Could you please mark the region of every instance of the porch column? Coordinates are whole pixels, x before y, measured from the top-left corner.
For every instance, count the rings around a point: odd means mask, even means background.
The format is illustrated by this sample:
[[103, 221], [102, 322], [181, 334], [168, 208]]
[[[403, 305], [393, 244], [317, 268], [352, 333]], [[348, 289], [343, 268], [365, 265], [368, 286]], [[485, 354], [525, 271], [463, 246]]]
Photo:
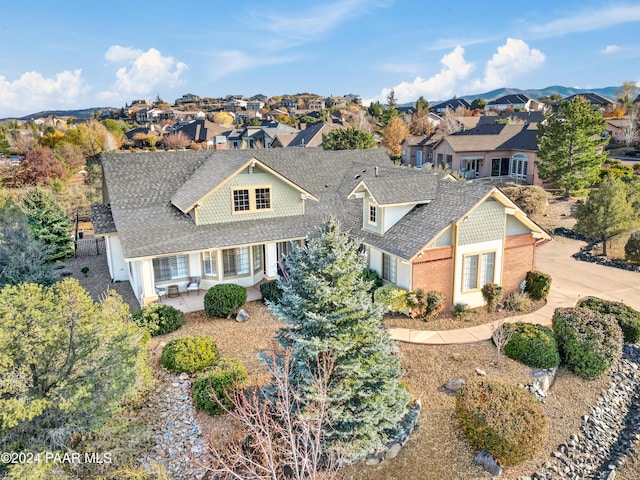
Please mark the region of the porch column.
[[265, 243], [265, 274], [268, 279], [273, 279], [277, 278], [277, 246], [275, 242]]
[[142, 275], [141, 282], [142, 292], [141, 299], [141, 304], [145, 305], [156, 302], [158, 298], [157, 294], [155, 290], [153, 265], [151, 259], [145, 259], [140, 262]]

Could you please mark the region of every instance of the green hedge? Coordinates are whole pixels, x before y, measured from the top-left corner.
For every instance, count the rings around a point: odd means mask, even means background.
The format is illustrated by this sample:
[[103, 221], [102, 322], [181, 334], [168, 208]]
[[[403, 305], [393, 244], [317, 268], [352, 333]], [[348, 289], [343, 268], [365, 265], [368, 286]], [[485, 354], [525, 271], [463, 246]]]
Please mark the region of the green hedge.
[[513, 332], [513, 336], [504, 347], [504, 353], [510, 358], [533, 368], [548, 368], [557, 367], [560, 362], [560, 358], [557, 343], [552, 330], [546, 327], [527, 323], [518, 322], [516, 323], [505, 323], [503, 327], [509, 332]]
[[179, 337], [171, 340], [167, 343], [162, 352], [161, 363], [164, 368], [172, 371], [179, 372], [194, 373], [205, 369], [213, 364], [218, 359], [218, 350], [212, 338], [204, 335], [194, 335]]
[[140, 327], [146, 329], [152, 336], [163, 335], [175, 331], [183, 325], [184, 321], [184, 313], [174, 307], [164, 304], [157, 303], [144, 306], [132, 316], [133, 322]]
[[597, 378], [608, 372], [615, 363], [621, 358], [623, 339], [622, 332], [615, 318], [611, 315], [605, 315], [586, 308], [578, 307], [576, 308], [560, 308], [556, 309], [552, 320], [561, 359], [571, 371], [586, 378]]
[[636, 263], [640, 263], [640, 231], [636, 231], [631, 234], [630, 237], [625, 245], [625, 260]]
[[277, 303], [281, 300], [282, 292], [278, 283], [278, 280], [274, 279], [260, 284], [260, 290], [262, 298], [265, 303], [268, 301], [273, 303]]
[[546, 298], [549, 293], [551, 285], [551, 277], [548, 275], [538, 271], [532, 270], [527, 273], [526, 280], [525, 292], [529, 294], [534, 300], [541, 300]]
[[612, 314], [616, 319], [623, 332], [624, 341], [628, 343], [640, 343], [640, 312], [621, 302], [603, 300], [595, 297], [588, 297], [579, 302], [579, 306], [585, 308], [596, 311], [603, 314]]
[[548, 431], [548, 421], [542, 407], [529, 392], [512, 385], [489, 379], [480, 379], [464, 385], [457, 393], [455, 411], [460, 426], [472, 446], [478, 450], [484, 449], [496, 458], [501, 465], [506, 466], [516, 465], [534, 458], [546, 442]]
[[[233, 399], [233, 392], [235, 384], [241, 385], [247, 380], [248, 376], [247, 370], [239, 359], [231, 358], [220, 360], [209, 369], [199, 374], [194, 381], [193, 386], [193, 396], [194, 402], [197, 408], [213, 415], [226, 413], [220, 402], [228, 409], [234, 408]], [[217, 402], [212, 395], [212, 389], [218, 400]]]
[[372, 295], [375, 291], [375, 290], [379, 288], [383, 285], [383, 281], [375, 270], [366, 268], [362, 272], [362, 276], [365, 281], [371, 282], [371, 286], [369, 291]]
[[246, 288], [236, 284], [218, 284], [208, 290], [205, 295], [204, 302], [205, 311], [210, 317], [229, 318], [235, 315], [240, 306], [247, 302], [247, 293]]
[[399, 313], [409, 310], [408, 296], [409, 292], [408, 290], [392, 285], [384, 285], [374, 291], [374, 301], [383, 305], [387, 311]]

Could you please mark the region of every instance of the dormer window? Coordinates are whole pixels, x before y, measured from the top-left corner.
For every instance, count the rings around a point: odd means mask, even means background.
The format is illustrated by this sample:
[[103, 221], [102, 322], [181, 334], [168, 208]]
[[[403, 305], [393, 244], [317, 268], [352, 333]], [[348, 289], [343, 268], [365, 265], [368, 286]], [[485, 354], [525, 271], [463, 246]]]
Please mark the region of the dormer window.
[[254, 213], [260, 211], [269, 211], [272, 209], [271, 192], [271, 186], [257, 186], [255, 187], [245, 187], [234, 189], [232, 191], [233, 210], [232, 211], [233, 214], [248, 213]]
[[378, 207], [370, 204], [369, 209], [369, 224], [373, 225], [377, 225]]

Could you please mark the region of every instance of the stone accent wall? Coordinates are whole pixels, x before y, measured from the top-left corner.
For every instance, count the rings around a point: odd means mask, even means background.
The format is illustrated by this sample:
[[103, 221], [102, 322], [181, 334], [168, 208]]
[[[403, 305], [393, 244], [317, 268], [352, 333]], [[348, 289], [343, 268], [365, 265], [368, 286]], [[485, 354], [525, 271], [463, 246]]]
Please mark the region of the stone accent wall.
[[507, 237], [505, 239], [505, 243], [503, 259], [503, 265], [502, 286], [505, 295], [518, 290], [521, 282], [525, 279], [527, 272], [534, 268], [535, 243], [536, 241], [530, 234]]
[[415, 260], [413, 264], [412, 281], [412, 286], [414, 290], [421, 288], [426, 291], [437, 290], [445, 295], [445, 309], [450, 309], [452, 305], [451, 302], [453, 274], [453, 247], [441, 247], [432, 249], [425, 250], [423, 256]]

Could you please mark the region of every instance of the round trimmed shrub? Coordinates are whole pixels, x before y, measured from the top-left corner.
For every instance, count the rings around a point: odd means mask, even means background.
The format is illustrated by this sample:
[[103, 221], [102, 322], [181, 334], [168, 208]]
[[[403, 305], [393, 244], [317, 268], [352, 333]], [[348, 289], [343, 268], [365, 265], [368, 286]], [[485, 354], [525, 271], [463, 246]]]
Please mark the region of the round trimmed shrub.
[[513, 335], [504, 348], [504, 353], [510, 358], [533, 368], [548, 368], [557, 367], [560, 362], [560, 358], [557, 343], [552, 330], [546, 327], [527, 323], [518, 322], [513, 324], [505, 323], [504, 326], [508, 332], [513, 332]]
[[481, 290], [486, 306], [488, 312], [494, 312], [502, 299], [503, 294], [503, 290], [501, 286], [493, 282], [489, 282], [484, 285]]
[[640, 263], [640, 230], [632, 233], [629, 239], [625, 245], [625, 259], [631, 262]]
[[170, 371], [179, 372], [193, 373], [201, 371], [212, 365], [218, 359], [218, 350], [216, 345], [212, 338], [204, 335], [193, 335], [180, 337], [170, 340], [163, 349], [161, 360], [162, 366]]
[[236, 313], [239, 307], [246, 303], [247, 297], [247, 293], [246, 288], [236, 284], [218, 284], [209, 289], [206, 294], [204, 300], [204, 306], [206, 314], [212, 317], [229, 318]]
[[[197, 408], [213, 415], [226, 413], [224, 409], [221, 404], [228, 409], [234, 408], [233, 399], [233, 389], [236, 384], [240, 385], [246, 381], [248, 377], [248, 372], [240, 360], [233, 358], [229, 358], [220, 360], [209, 369], [201, 373], [195, 378], [192, 389], [194, 402]], [[216, 400], [211, 391], [215, 392]]]
[[503, 302], [505, 309], [517, 312], [530, 312], [533, 307], [533, 302], [531, 298], [527, 293], [516, 291], [506, 296]]
[[372, 295], [375, 291], [375, 290], [379, 288], [383, 285], [383, 281], [375, 270], [369, 268], [365, 268], [362, 272], [362, 278], [366, 281], [372, 282], [369, 291]]
[[529, 294], [533, 299], [538, 300], [545, 299], [549, 294], [551, 283], [551, 277], [548, 275], [536, 270], [532, 270], [527, 273], [526, 278], [525, 292]]
[[153, 336], [163, 335], [175, 331], [183, 325], [184, 321], [184, 313], [173, 307], [165, 304], [157, 303], [144, 306], [132, 316], [133, 322], [140, 327], [145, 329]]
[[613, 314], [622, 330], [624, 341], [628, 343], [640, 343], [640, 312], [621, 302], [603, 300], [595, 297], [589, 297], [582, 300], [579, 304], [580, 307], [587, 308], [603, 314]]
[[503, 188], [500, 190], [522, 210], [528, 215], [538, 214], [542, 214], [545, 212], [548, 202], [547, 194], [545, 190], [537, 186], [516, 186]]
[[458, 421], [470, 444], [477, 450], [485, 449], [504, 466], [512, 466], [534, 458], [546, 441], [548, 430], [548, 421], [542, 407], [529, 392], [512, 385], [484, 378], [473, 382], [466, 383], [457, 393], [455, 410]]
[[555, 310], [552, 322], [562, 362], [573, 372], [586, 378], [596, 378], [608, 372], [613, 365], [621, 358], [623, 338], [621, 329], [613, 315], [607, 315], [585, 308], [578, 307], [574, 308], [559, 308]]
[[277, 280], [274, 279], [260, 284], [260, 290], [262, 298], [265, 303], [268, 301], [274, 303], [279, 303], [282, 296], [282, 292], [279, 285]]
[[399, 313], [408, 310], [410, 307], [408, 301], [408, 290], [392, 285], [384, 285], [374, 291], [374, 301], [383, 305], [387, 311]]

